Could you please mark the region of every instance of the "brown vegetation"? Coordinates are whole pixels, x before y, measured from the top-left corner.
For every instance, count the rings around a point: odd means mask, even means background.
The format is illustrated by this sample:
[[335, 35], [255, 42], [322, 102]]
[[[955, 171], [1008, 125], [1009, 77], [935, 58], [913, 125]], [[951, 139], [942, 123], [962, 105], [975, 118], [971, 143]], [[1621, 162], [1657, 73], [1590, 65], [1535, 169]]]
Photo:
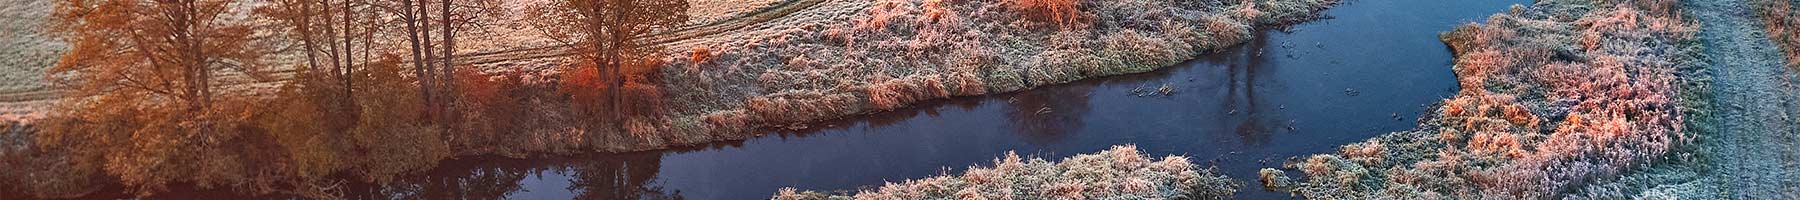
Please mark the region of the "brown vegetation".
[[622, 132], [640, 119], [621, 118], [625, 116], [643, 116], [651, 113], [635, 111], [642, 108], [653, 108], [652, 105], [632, 105], [646, 102], [626, 100], [627, 90], [638, 94], [628, 95], [650, 99], [656, 99], [653, 91], [646, 90], [646, 86], [628, 87], [634, 84], [645, 84], [648, 77], [656, 77], [651, 73], [662, 68], [661, 57], [647, 56], [654, 52], [660, 52], [655, 45], [642, 43], [637, 40], [647, 36], [654, 30], [673, 28], [687, 21], [687, 15], [679, 13], [688, 10], [688, 2], [681, 0], [637, 0], [627, 1], [570, 0], [553, 2], [533, 11], [534, 15], [539, 21], [534, 21], [544, 33], [557, 40], [574, 45], [584, 60], [583, 65], [595, 68], [593, 80], [601, 84], [586, 88], [599, 90], [601, 99], [582, 100], [578, 104], [599, 103], [599, 106], [589, 106], [593, 118], [604, 119], [599, 122], [613, 123], [614, 132]]
[[1791, 69], [1800, 70], [1800, 50], [1795, 50], [1800, 48], [1800, 10], [1794, 9], [1794, 2], [1789, 0], [1756, 0], [1754, 1], [1759, 16], [1762, 16], [1764, 28], [1768, 30], [1769, 36], [1773, 41], [1783, 49], [1786, 56], [1788, 65]]
[[1083, 13], [1078, 10], [1077, 6], [1080, 2], [1077, 0], [1008, 0], [1007, 3], [1014, 11], [1025, 14], [1035, 20], [1054, 23], [1065, 26], [1075, 23], [1080, 18]]
[[[1680, 70], [1692, 70], [1697, 64], [1693, 45], [1695, 25], [1682, 19], [1671, 1], [1642, 1], [1613, 4], [1575, 0], [1542, 1], [1530, 8], [1516, 7], [1512, 13], [1494, 15], [1486, 23], [1463, 26], [1440, 36], [1457, 54], [1455, 70], [1462, 89], [1455, 97], [1446, 100], [1419, 130], [1395, 133], [1344, 147], [1337, 155], [1317, 155], [1289, 167], [1305, 172], [1307, 179], [1298, 183], [1285, 183], [1281, 173], [1264, 173], [1265, 185], [1311, 198], [1506, 198], [1535, 199], [1554, 198], [1582, 191], [1590, 183], [1607, 181], [1647, 163], [1665, 159], [1676, 148], [1691, 141], [1680, 106], [1689, 99], [1678, 94], [1687, 79], [1676, 77]], [[1573, 20], [1560, 20], [1551, 16], [1582, 16]], [[1591, 193], [1607, 191], [1586, 191], [1588, 196], [1623, 195]]]
[[[103, 173], [146, 192], [158, 190], [168, 182], [191, 181], [204, 185], [255, 180], [258, 173], [245, 168], [240, 161], [259, 157], [259, 146], [238, 144], [267, 144], [267, 140], [240, 131], [250, 124], [252, 99], [245, 95], [220, 91], [214, 85], [218, 74], [226, 71], [255, 74], [261, 73], [264, 47], [253, 46], [251, 26], [228, 19], [232, 1], [174, 1], [156, 2], [118, 1], [72, 1], [57, 3], [55, 15], [62, 19], [56, 30], [69, 34], [66, 39], [72, 48], [50, 72], [56, 83], [75, 89], [72, 93], [86, 98], [72, 98], [58, 104], [56, 115], [42, 123], [46, 131], [35, 140], [39, 145], [59, 147], [47, 150], [69, 152], [70, 180]], [[209, 163], [202, 165], [180, 165], [171, 163]], [[69, 191], [73, 188], [52, 188], [59, 191]]]
[[854, 195], [841, 194], [835, 195], [814, 191], [799, 191], [794, 188], [782, 188], [770, 198], [786, 200], [821, 199], [1126, 199], [1229, 199], [1242, 184], [1207, 169], [1198, 168], [1184, 156], [1168, 156], [1158, 160], [1138, 152], [1135, 146], [1126, 145], [1091, 154], [1076, 155], [1057, 162], [1036, 158], [1026, 160], [1011, 152], [1000, 158], [996, 158], [992, 167], [972, 167], [960, 175], [945, 175], [885, 184], [878, 189], [857, 191]]
[[[438, 2], [439, 19], [422, 16], [429, 9], [426, 3], [394, 5], [377, 2], [302, 0], [272, 2], [247, 13], [242, 2], [211, 0], [169, 1], [114, 0], [110, 1], [56, 1], [57, 30], [73, 46], [48, 76], [71, 92], [39, 126], [43, 130], [14, 135], [28, 140], [7, 150], [7, 165], [30, 164], [55, 168], [13, 168], [31, 176], [5, 177], [7, 183], [42, 183], [38, 184], [6, 184], [6, 191], [23, 191], [38, 197], [70, 197], [89, 192], [97, 180], [117, 180], [140, 195], [152, 194], [174, 184], [192, 184], [202, 188], [223, 187], [246, 193], [286, 192], [323, 198], [333, 188], [328, 178], [347, 174], [365, 181], [386, 182], [392, 177], [433, 167], [437, 161], [452, 156], [452, 145], [507, 145], [474, 143], [454, 138], [495, 138], [494, 132], [451, 131], [491, 125], [459, 122], [449, 109], [476, 109], [431, 100], [458, 101], [456, 87], [452, 80], [453, 29], [469, 24], [482, 11], [453, 12], [452, 5], [470, 2]], [[290, 64], [299, 70], [272, 92], [249, 85], [226, 85], [228, 75], [244, 75], [266, 81], [263, 68], [275, 64]], [[420, 15], [399, 17], [420, 23], [405, 30], [389, 29], [378, 20], [398, 7]], [[475, 102], [490, 105], [514, 103], [494, 100], [496, 89], [483, 88]], [[407, 33], [411, 48], [384, 45], [400, 39], [382, 36], [396, 32]], [[405, 76], [400, 51], [413, 51], [413, 76]], [[412, 39], [428, 35], [427, 21], [436, 21], [443, 39]], [[305, 62], [289, 63], [273, 57], [301, 54]], [[424, 48], [439, 48], [444, 56], [430, 59]], [[272, 18], [274, 24], [259, 24], [252, 17]], [[273, 48], [290, 41], [298, 49]], [[478, 111], [511, 110], [499, 105]], [[397, 95], [418, 91], [420, 96]], [[435, 84], [440, 90], [421, 89]], [[454, 10], [481, 8], [473, 5]]]

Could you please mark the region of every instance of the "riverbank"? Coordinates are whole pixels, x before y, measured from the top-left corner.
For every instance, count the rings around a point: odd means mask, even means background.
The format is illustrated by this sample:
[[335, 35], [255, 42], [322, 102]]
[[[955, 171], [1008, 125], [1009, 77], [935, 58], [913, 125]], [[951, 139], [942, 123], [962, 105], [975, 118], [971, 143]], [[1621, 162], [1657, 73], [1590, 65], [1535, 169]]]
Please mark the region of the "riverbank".
[[[557, 103], [527, 104], [520, 116], [495, 119], [534, 119], [509, 123], [543, 125], [505, 134], [522, 135], [552, 144], [499, 145], [499, 152], [568, 152], [589, 149], [610, 152], [643, 151], [711, 142], [748, 139], [769, 128], [803, 129], [810, 123], [901, 108], [919, 101], [1010, 92], [1095, 77], [1144, 72], [1170, 65], [1250, 39], [1252, 27], [1280, 26], [1313, 18], [1317, 11], [1337, 2], [1322, 0], [1292, 0], [1240, 2], [1212, 1], [1181, 3], [1130, 0], [1081, 2], [1059, 17], [1027, 15], [1037, 9], [1014, 1], [982, 2], [891, 0], [887, 1], [809, 1], [787, 2], [809, 8], [791, 12], [739, 31], [663, 43], [664, 56], [652, 59], [653, 67], [623, 89], [636, 101], [634, 115], [617, 124], [593, 126], [577, 117], [580, 109]], [[531, 58], [479, 65], [495, 77], [523, 77], [523, 85], [564, 84], [572, 77], [556, 71], [577, 62], [568, 57]], [[553, 96], [511, 98], [505, 102], [567, 102]]]
[[[1698, 28], [1673, 1], [1639, 1], [1608, 5], [1598, 2], [1575, 0], [1552, 0], [1514, 8], [1511, 12], [1494, 15], [1486, 23], [1464, 26], [1440, 36], [1455, 51], [1457, 78], [1463, 87], [1456, 97], [1444, 101], [1425, 117], [1417, 130], [1398, 132], [1344, 146], [1339, 153], [1313, 156], [1288, 163], [1283, 169], [1264, 169], [1260, 180], [1268, 189], [1289, 192], [1308, 198], [1471, 198], [1500, 196], [1522, 198], [1620, 198], [1671, 194], [1646, 192], [1663, 180], [1646, 180], [1644, 174], [1694, 169], [1681, 164], [1705, 162], [1694, 156], [1694, 141], [1712, 133], [1705, 109], [1711, 107], [1711, 75], [1700, 59]], [[1291, 179], [1289, 172], [1298, 172], [1304, 179]]]
[[[1194, 56], [1245, 41], [1255, 26], [1275, 26], [1309, 18], [1335, 1], [1192, 2], [1179, 4], [1149, 1], [1093, 1], [1065, 4], [1039, 4], [920, 1], [798, 1], [744, 14], [749, 21], [728, 20], [717, 23], [742, 28], [710, 34], [672, 36], [658, 44], [667, 50], [651, 69], [620, 90], [651, 96], [632, 100], [649, 111], [617, 123], [596, 123], [578, 113], [580, 100], [567, 92], [574, 74], [559, 74], [576, 62], [561, 56], [511, 58], [491, 60], [470, 56], [481, 70], [458, 82], [475, 87], [466, 89], [466, 123], [441, 127], [449, 132], [433, 132], [426, 126], [398, 125], [355, 136], [406, 138], [407, 144], [373, 144], [379, 140], [355, 141], [300, 131], [295, 134], [266, 134], [262, 128], [309, 130], [307, 126], [254, 127], [284, 120], [309, 119], [305, 109], [280, 111], [273, 115], [256, 115], [242, 136], [225, 145], [174, 146], [168, 152], [206, 152], [210, 157], [142, 158], [146, 171], [209, 175], [193, 176], [118, 171], [101, 158], [81, 165], [52, 159], [48, 164], [33, 162], [57, 158], [22, 142], [6, 155], [30, 157], [5, 165], [84, 166], [80, 172], [20, 173], [54, 178], [0, 177], [34, 182], [4, 186], [46, 197], [68, 197], [95, 190], [76, 180], [105, 180], [109, 176], [149, 177], [143, 185], [131, 185], [139, 195], [152, 194], [164, 184], [184, 184], [193, 180], [224, 179], [218, 184], [256, 193], [276, 191], [303, 193], [330, 188], [319, 180], [270, 180], [285, 177], [359, 177], [374, 181], [425, 168], [448, 156], [485, 155], [523, 156], [601, 151], [614, 152], [641, 151], [748, 138], [768, 127], [801, 128], [812, 122], [900, 108], [918, 101], [1009, 92], [1095, 77], [1143, 72], [1170, 65]], [[206, 166], [164, 165], [159, 159], [202, 160]], [[361, 100], [371, 108], [392, 108], [404, 101]], [[384, 89], [404, 88], [405, 79], [381, 79]], [[1061, 15], [1031, 16], [1038, 11], [1055, 11]], [[371, 90], [364, 93], [399, 93], [405, 90]], [[256, 145], [260, 151], [226, 150]], [[340, 151], [344, 144], [368, 149]], [[96, 153], [83, 158], [120, 156]], [[209, 167], [225, 167], [230, 170], [196, 170]], [[42, 138], [16, 133], [13, 138]], [[492, 47], [474, 41], [471, 48]], [[122, 135], [97, 129], [104, 136]], [[265, 141], [287, 137], [300, 140]], [[93, 144], [103, 147], [123, 147], [111, 144]], [[357, 156], [371, 151], [377, 156]]]
[[1122, 145], [1096, 153], [1076, 155], [1054, 162], [1039, 158], [1023, 159], [1015, 153], [1009, 152], [1003, 157], [994, 159], [992, 168], [972, 167], [959, 175], [946, 175], [916, 179], [884, 185], [878, 189], [859, 191], [853, 194], [836, 194], [818, 191], [801, 191], [790, 187], [781, 189], [770, 198], [780, 200], [867, 199], [1132, 199], [1229, 199], [1243, 184], [1216, 173], [1213, 169], [1197, 167], [1185, 156], [1168, 156], [1159, 160], [1140, 152], [1134, 145]]
[[917, 1], [876, 1], [844, 23], [794, 27], [794, 30], [749, 38], [725, 38], [729, 43], [690, 48], [672, 47], [705, 56], [669, 58], [674, 61], [665, 66], [663, 94], [668, 94], [669, 115], [653, 129], [629, 131], [661, 133], [661, 138], [642, 137], [600, 145], [611, 151], [655, 149], [661, 146], [748, 138], [758, 127], [805, 128], [806, 123], [898, 108], [926, 100], [1009, 92], [1094, 77], [1143, 72], [1169, 65], [1249, 39], [1252, 26], [1276, 26], [1306, 19], [1334, 1], [1261, 1], [1254, 5], [1218, 2], [1183, 5], [1151, 1], [1091, 1], [1080, 4], [1070, 24], [1032, 19], [1013, 2], [992, 3]]

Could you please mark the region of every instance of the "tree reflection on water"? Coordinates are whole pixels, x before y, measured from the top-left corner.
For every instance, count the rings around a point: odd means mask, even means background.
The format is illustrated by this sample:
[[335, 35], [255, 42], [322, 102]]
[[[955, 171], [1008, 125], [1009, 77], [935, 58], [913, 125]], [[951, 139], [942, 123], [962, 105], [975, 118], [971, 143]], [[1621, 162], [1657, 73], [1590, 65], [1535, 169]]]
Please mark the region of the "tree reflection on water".
[[[679, 192], [670, 192], [653, 183], [661, 166], [662, 151], [645, 153], [606, 154], [551, 158], [514, 159], [506, 158], [469, 158], [447, 162], [423, 176], [406, 177], [385, 185], [367, 184], [350, 184], [344, 197], [353, 199], [681, 199]], [[556, 181], [544, 177], [568, 176], [566, 191], [531, 191], [538, 188], [527, 188], [525, 184], [534, 181]], [[544, 184], [558, 185], [553, 182]]]

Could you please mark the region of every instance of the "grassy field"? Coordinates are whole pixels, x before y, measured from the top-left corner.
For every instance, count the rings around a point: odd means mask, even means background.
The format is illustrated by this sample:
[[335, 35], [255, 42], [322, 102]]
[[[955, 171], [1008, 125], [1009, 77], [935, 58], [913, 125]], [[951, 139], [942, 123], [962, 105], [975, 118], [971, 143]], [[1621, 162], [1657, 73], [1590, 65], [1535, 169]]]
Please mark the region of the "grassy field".
[[44, 99], [28, 96], [33, 92], [45, 91], [47, 85], [43, 80], [43, 73], [54, 64], [55, 60], [66, 47], [63, 43], [43, 34], [50, 24], [46, 21], [51, 5], [49, 1], [27, 0], [4, 0], [0, 5], [0, 45], [6, 48], [0, 48], [0, 121], [11, 121], [41, 118], [41, 113], [34, 111], [48, 103]]
[[690, 16], [689, 25], [702, 25], [721, 21], [736, 17], [782, 2], [782, 0], [690, 0], [690, 9], [686, 12]]
[[44, 85], [41, 80], [43, 72], [52, 65], [66, 45], [44, 34], [49, 25], [47, 18], [49, 14], [50, 2], [46, 1], [20, 0], [5, 0], [4, 6], [0, 6], [0, 43], [8, 48], [0, 49], [0, 72], [0, 93], [11, 93], [43, 89]]

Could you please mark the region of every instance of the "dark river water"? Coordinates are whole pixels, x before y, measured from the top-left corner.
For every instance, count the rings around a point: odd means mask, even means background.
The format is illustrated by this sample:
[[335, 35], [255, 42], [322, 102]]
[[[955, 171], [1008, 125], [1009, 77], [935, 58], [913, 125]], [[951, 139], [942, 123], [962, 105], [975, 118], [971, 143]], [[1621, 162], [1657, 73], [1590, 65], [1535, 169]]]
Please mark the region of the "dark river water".
[[[1354, 0], [1324, 12], [1329, 18], [1292, 27], [1290, 31], [1265, 31], [1253, 42], [1150, 73], [1102, 78], [1008, 94], [930, 102], [898, 111], [812, 125], [813, 130], [777, 131], [753, 139], [665, 151], [527, 159], [467, 158], [447, 161], [426, 175], [406, 178], [386, 187], [351, 186], [347, 195], [353, 199], [420, 198], [591, 199], [766, 199], [779, 188], [791, 186], [802, 189], [856, 191], [856, 187], [957, 172], [972, 165], [991, 166], [992, 159], [1009, 151], [1050, 158], [1100, 151], [1112, 145], [1133, 144], [1152, 156], [1186, 155], [1202, 166], [1216, 166], [1222, 173], [1248, 183], [1236, 197], [1246, 199], [1281, 199], [1289, 195], [1264, 191], [1255, 181], [1258, 168], [1275, 167], [1290, 157], [1334, 152], [1336, 147], [1389, 132], [1411, 129], [1428, 106], [1453, 94], [1457, 87], [1451, 69], [1451, 54], [1435, 35], [1467, 22], [1482, 21], [1492, 14], [1506, 11], [1508, 5], [1531, 3], [1525, 0]], [[1133, 89], [1154, 90], [1167, 83], [1176, 90], [1171, 96], [1133, 96]]]

